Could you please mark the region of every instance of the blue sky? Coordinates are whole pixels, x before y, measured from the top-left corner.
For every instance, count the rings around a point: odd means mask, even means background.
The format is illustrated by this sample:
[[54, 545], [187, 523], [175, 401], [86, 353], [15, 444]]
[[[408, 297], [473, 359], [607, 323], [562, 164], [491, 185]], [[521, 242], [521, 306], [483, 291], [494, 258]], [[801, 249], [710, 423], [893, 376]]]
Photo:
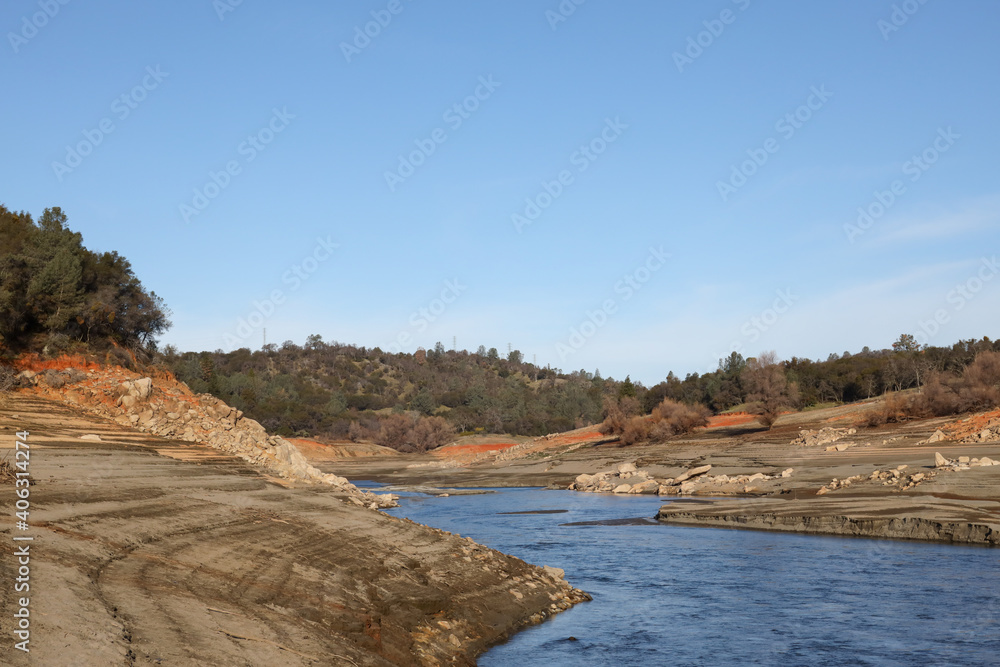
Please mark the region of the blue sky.
[[375, 1], [343, 3], [185, 0], [173, 3], [15, 1], [0, 8], [2, 66], [8, 94], [4, 112], [0, 202], [35, 214], [60, 205], [90, 249], [120, 251], [171, 309], [174, 326], [162, 342], [193, 350], [260, 346], [264, 326], [270, 343], [307, 336], [408, 351], [457, 338], [459, 348], [514, 346], [539, 363], [656, 383], [667, 374], [709, 371], [735, 347], [747, 357], [769, 348], [785, 359], [888, 346], [904, 331], [934, 345], [998, 334], [1000, 210], [998, 104], [1000, 4], [984, 1], [802, 3], [718, 0], [702, 3]]

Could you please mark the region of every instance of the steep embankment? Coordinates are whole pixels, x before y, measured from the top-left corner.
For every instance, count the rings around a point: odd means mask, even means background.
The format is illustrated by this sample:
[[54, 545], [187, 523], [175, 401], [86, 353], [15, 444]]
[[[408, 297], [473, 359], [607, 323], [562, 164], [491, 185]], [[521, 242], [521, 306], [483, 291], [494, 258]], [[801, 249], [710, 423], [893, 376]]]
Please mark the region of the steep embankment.
[[310, 464], [294, 445], [283, 438], [269, 435], [259, 423], [209, 394], [195, 395], [183, 384], [164, 374], [156, 377], [145, 377], [119, 367], [101, 367], [68, 357], [56, 363], [22, 359], [19, 380], [37, 395], [76, 406], [123, 426], [172, 439], [202, 444], [239, 457], [264, 471], [292, 482], [320, 483], [334, 486], [357, 503], [375, 507], [385, 507], [394, 505], [392, 497], [360, 491], [345, 479], [334, 474], [324, 474]]

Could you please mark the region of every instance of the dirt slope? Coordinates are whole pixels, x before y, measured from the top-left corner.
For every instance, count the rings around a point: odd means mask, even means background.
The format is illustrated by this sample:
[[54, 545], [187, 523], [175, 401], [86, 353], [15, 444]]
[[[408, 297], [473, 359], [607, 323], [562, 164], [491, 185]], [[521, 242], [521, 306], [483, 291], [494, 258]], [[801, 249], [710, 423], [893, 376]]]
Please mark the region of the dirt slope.
[[[0, 513], [1, 538], [10, 545], [13, 534], [35, 536], [31, 546], [31, 654], [14, 651], [12, 634], [4, 631], [0, 644], [4, 664], [63, 665], [355, 665], [472, 664], [475, 655], [516, 629], [586, 598], [557, 575], [455, 536], [347, 503], [330, 487], [287, 488], [272, 482], [243, 461], [198, 444], [166, 440], [129, 430], [41, 398], [20, 394], [0, 405], [0, 444], [12, 449], [15, 430], [30, 430], [32, 477], [30, 531], [15, 530], [11, 486], [3, 486], [7, 509]], [[13, 582], [17, 565], [7, 547], [0, 558], [0, 580]], [[0, 586], [3, 617], [12, 618], [15, 602], [12, 584]], [[100, 435], [101, 441], [79, 439], [87, 434]]]

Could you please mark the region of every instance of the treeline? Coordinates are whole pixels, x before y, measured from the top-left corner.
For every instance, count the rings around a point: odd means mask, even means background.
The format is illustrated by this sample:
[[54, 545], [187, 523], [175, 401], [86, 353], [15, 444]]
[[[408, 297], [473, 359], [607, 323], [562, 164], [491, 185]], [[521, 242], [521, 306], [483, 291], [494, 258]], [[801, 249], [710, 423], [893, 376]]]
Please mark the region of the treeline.
[[[982, 352], [1000, 352], [1000, 340], [992, 341], [986, 337], [980, 340], [962, 340], [948, 347], [919, 346], [912, 335], [904, 334], [889, 348], [874, 351], [866, 347], [859, 353], [831, 354], [824, 362], [794, 357], [784, 361], [773, 360], [781, 369], [792, 407], [800, 408], [829, 403], [848, 403], [903, 390], [923, 387], [933, 374], [960, 375]], [[744, 370], [755, 361], [734, 352], [728, 358], [720, 360], [718, 369], [712, 373], [687, 375], [682, 381], [671, 372], [665, 380], [645, 391], [643, 406], [648, 413], [665, 398], [689, 404], [703, 403], [717, 413], [754, 401], [754, 395], [762, 391], [750, 384], [771, 381], [759, 372], [748, 374]]]
[[504, 358], [496, 350], [446, 351], [440, 343], [432, 350], [396, 354], [335, 342], [327, 343], [314, 334], [301, 346], [288, 341], [279, 347], [271, 344], [256, 352], [244, 348], [231, 352], [179, 353], [168, 347], [163, 358], [170, 370], [196, 392], [208, 392], [237, 407], [274, 432], [287, 436], [323, 436], [334, 439], [353, 438], [371, 439], [398, 448], [424, 449], [436, 442], [445, 429], [441, 422], [419, 425], [408, 442], [400, 442], [404, 424], [399, 418], [384, 428], [387, 417], [404, 413], [421, 418], [439, 417], [457, 432], [482, 432], [536, 435], [565, 431], [598, 422], [603, 418], [602, 401], [606, 394], [616, 394], [621, 383], [582, 371], [567, 374], [526, 363], [517, 349]]
[[[282, 435], [372, 440], [405, 451], [419, 451], [441, 445], [459, 431], [541, 435], [603, 422], [606, 432], [622, 435], [628, 441], [669, 438], [703, 424], [708, 414], [737, 407], [756, 413], [764, 426], [771, 426], [782, 411], [820, 404], [850, 402], [931, 383], [947, 396], [970, 396], [957, 383], [980, 353], [1000, 351], [1000, 342], [970, 340], [939, 348], [922, 347], [906, 334], [889, 349], [831, 356], [825, 362], [795, 358], [782, 362], [771, 352], [747, 359], [736, 353], [720, 361], [718, 370], [704, 375], [691, 374], [681, 381], [671, 372], [665, 381], [648, 388], [629, 379], [619, 381], [582, 370], [569, 373], [525, 363], [516, 349], [503, 359], [496, 350], [446, 351], [439, 342], [433, 351], [395, 354], [336, 342], [327, 343], [315, 334], [302, 347], [289, 341], [257, 351], [178, 353], [168, 347], [164, 359], [169, 368], [195, 391], [213, 393]], [[975, 405], [964, 397], [948, 403], [958, 410]]]
[[11, 352], [45, 352], [50, 355], [74, 351], [99, 351], [113, 348], [121, 352], [122, 359], [154, 348], [156, 337], [170, 327], [166, 311], [160, 298], [144, 289], [127, 260], [114, 252], [94, 253], [83, 246], [81, 235], [68, 229], [66, 215], [58, 208], [46, 209], [37, 222], [26, 212], [15, 213], [0, 204], [0, 346]]

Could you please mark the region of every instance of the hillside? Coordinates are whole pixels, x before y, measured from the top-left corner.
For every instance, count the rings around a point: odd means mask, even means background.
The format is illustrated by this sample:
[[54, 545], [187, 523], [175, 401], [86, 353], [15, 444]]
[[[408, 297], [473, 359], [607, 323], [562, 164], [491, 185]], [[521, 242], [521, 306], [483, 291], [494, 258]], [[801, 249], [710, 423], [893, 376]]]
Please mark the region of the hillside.
[[[618, 381], [582, 370], [569, 373], [525, 363], [516, 349], [504, 360], [495, 350], [447, 351], [440, 344], [431, 351], [407, 355], [323, 340], [315, 334], [302, 347], [290, 342], [256, 351], [182, 353], [167, 349], [161, 362], [197, 392], [210, 393], [245, 412], [269, 429], [287, 437], [317, 438], [324, 441], [371, 440], [404, 451], [423, 451], [451, 442], [456, 434], [492, 433], [531, 437], [564, 432], [598, 423], [607, 416], [608, 400], [635, 398], [634, 413], [648, 414], [665, 399], [691, 405], [704, 403], [718, 414], [739, 405], [767, 402], [757, 389], [761, 373], [776, 373], [783, 389], [774, 408], [801, 409], [819, 405], [848, 403], [924, 385], [931, 378], [961, 374], [980, 353], [1000, 351], [1000, 341], [982, 340], [960, 341], [948, 347], [923, 347], [904, 334], [891, 348], [831, 355], [824, 362], [795, 358], [762, 366], [761, 359], [745, 359], [737, 353], [720, 361], [716, 371], [702, 375], [690, 374], [682, 381], [671, 372], [664, 381], [648, 388], [627, 378]], [[416, 429], [432, 415], [442, 418], [426, 428], [437, 432], [425, 438], [408, 437], [403, 431]], [[399, 422], [385, 429], [387, 419]]]

